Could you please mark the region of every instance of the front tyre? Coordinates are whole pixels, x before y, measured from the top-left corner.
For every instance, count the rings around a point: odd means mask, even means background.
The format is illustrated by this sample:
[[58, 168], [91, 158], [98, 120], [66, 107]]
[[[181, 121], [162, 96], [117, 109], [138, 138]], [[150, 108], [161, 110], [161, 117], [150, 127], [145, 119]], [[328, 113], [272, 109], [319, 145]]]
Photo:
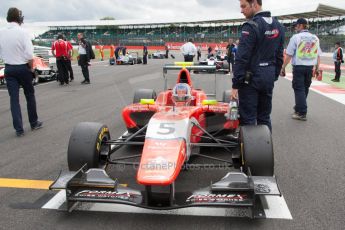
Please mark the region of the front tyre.
[[110, 145], [104, 144], [104, 142], [110, 140], [110, 135], [108, 127], [102, 124], [93, 122], [81, 122], [74, 128], [71, 134], [69, 141], [67, 154], [68, 162], [68, 167], [70, 171], [76, 171], [80, 169], [83, 165], [87, 164], [87, 169], [92, 168], [101, 168], [105, 167], [110, 150]]
[[274, 176], [274, 160], [273, 145], [272, 140], [271, 133], [269, 129], [266, 125], [253, 125], [251, 126], [242, 126], [240, 129], [241, 156], [241, 164], [246, 172], [248, 172], [248, 168], [250, 168], [251, 174], [254, 176]]

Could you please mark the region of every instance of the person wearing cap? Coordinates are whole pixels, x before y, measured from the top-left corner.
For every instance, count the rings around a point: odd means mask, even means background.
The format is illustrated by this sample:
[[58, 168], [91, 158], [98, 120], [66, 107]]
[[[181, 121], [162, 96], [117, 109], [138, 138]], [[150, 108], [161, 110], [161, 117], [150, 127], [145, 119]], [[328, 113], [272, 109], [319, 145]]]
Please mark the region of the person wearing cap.
[[335, 66], [335, 78], [331, 80], [334, 82], [340, 82], [341, 70], [341, 63], [344, 63], [343, 56], [343, 50], [340, 45], [340, 42], [336, 42], [335, 46], [335, 50], [333, 54], [333, 58]]
[[197, 48], [196, 47], [193, 43], [193, 39], [191, 38], [189, 38], [188, 42], [183, 45], [180, 49], [184, 57], [184, 61], [187, 62], [193, 62], [193, 59], [197, 52]]
[[269, 11], [262, 11], [262, 0], [240, 0], [241, 13], [249, 20], [243, 24], [240, 40], [236, 54], [233, 69], [233, 80], [231, 98], [239, 100], [240, 125], [266, 125], [272, 131], [270, 115], [272, 108], [272, 99], [274, 83], [278, 78], [283, 63], [284, 37], [284, 30], [280, 23], [273, 17]]
[[316, 73], [319, 68], [321, 51], [319, 39], [316, 35], [313, 34], [308, 31], [308, 24], [307, 20], [303, 18], [299, 18], [294, 24], [297, 34], [293, 35], [290, 40], [286, 50], [286, 57], [282, 68], [281, 75], [285, 77], [285, 68], [291, 60], [293, 75], [292, 86], [294, 90], [295, 100], [294, 112], [291, 117], [294, 119], [305, 121], [307, 120], [307, 98], [309, 90], [312, 81], [313, 71], [314, 66]]
[[4, 74], [6, 80], [7, 88], [10, 98], [10, 106], [13, 122], [13, 126], [18, 137], [24, 136], [24, 132], [21, 109], [20, 106], [19, 97], [20, 87], [24, 88], [23, 89], [27, 104], [27, 109], [30, 125], [32, 130], [36, 130], [43, 127], [43, 122], [38, 120], [36, 104], [35, 91], [32, 84], [33, 72], [33, 46], [28, 32], [21, 27], [24, 17], [19, 9], [15, 8], [9, 8], [7, 15], [7, 20], [8, 24], [5, 28], [1, 30], [0, 37], [0, 58], [4, 60], [5, 66], [5, 70]]

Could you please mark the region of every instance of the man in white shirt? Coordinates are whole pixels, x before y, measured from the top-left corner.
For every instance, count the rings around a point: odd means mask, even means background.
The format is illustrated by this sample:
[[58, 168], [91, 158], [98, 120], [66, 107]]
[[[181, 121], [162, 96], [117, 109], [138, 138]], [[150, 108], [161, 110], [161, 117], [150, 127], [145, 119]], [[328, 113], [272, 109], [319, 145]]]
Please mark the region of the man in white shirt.
[[43, 123], [37, 119], [35, 92], [32, 84], [33, 72], [33, 46], [29, 34], [22, 28], [20, 26], [23, 22], [22, 12], [16, 8], [9, 8], [7, 16], [8, 26], [1, 31], [0, 36], [0, 57], [5, 61], [5, 77], [10, 99], [11, 110], [13, 121], [13, 125], [17, 136], [20, 137], [24, 135], [21, 110], [19, 100], [19, 89], [21, 85], [23, 88], [27, 103], [27, 107], [29, 120], [32, 131], [41, 128]]
[[298, 120], [307, 121], [307, 97], [309, 92], [309, 88], [312, 82], [312, 76], [314, 65], [316, 73], [319, 67], [320, 61], [320, 57], [322, 53], [320, 46], [319, 38], [315, 35], [309, 32], [308, 29], [309, 25], [307, 20], [303, 18], [299, 18], [296, 23], [294, 23], [297, 34], [293, 35], [290, 39], [289, 43], [286, 49], [286, 57], [282, 66], [281, 75], [285, 77], [285, 69], [291, 60], [291, 62], [293, 69], [293, 75], [292, 86], [294, 90], [295, 100], [294, 113], [292, 114], [292, 118]]
[[184, 57], [184, 61], [187, 62], [193, 62], [193, 59], [197, 52], [197, 48], [196, 47], [193, 43], [193, 39], [191, 38], [189, 38], [189, 41], [183, 45], [180, 49]]

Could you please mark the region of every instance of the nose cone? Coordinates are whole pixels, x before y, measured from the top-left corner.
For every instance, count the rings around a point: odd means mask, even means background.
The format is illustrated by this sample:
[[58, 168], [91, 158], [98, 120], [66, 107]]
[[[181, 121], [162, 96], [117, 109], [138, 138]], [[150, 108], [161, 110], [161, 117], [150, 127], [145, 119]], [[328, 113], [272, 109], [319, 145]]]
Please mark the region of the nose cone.
[[144, 147], [138, 172], [137, 175], [137, 180], [139, 184], [146, 185], [169, 185], [173, 183], [176, 179], [183, 165], [186, 158], [186, 142], [182, 139], [163, 140], [157, 139], [145, 139]]

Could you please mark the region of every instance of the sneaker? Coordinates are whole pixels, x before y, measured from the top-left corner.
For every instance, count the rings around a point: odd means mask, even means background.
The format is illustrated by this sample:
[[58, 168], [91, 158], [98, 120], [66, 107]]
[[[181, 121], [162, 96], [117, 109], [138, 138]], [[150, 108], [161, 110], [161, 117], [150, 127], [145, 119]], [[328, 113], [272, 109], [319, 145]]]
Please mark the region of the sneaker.
[[73, 82], [74, 78], [72, 78], [71, 77], [70, 82]]
[[86, 80], [84, 80], [80, 83], [83, 84], [87, 83], [86, 82]]
[[90, 81], [87, 81], [83, 84], [90, 84]]
[[307, 119], [306, 115], [302, 115], [298, 113], [296, 113], [296, 112], [292, 114], [292, 119], [301, 120], [302, 121], [306, 121]]
[[24, 131], [19, 131], [21, 132], [16, 132], [16, 136], [19, 137], [25, 136], [24, 135]]
[[43, 127], [43, 122], [39, 121], [37, 121], [35, 125], [31, 126], [31, 130], [37, 130]]

